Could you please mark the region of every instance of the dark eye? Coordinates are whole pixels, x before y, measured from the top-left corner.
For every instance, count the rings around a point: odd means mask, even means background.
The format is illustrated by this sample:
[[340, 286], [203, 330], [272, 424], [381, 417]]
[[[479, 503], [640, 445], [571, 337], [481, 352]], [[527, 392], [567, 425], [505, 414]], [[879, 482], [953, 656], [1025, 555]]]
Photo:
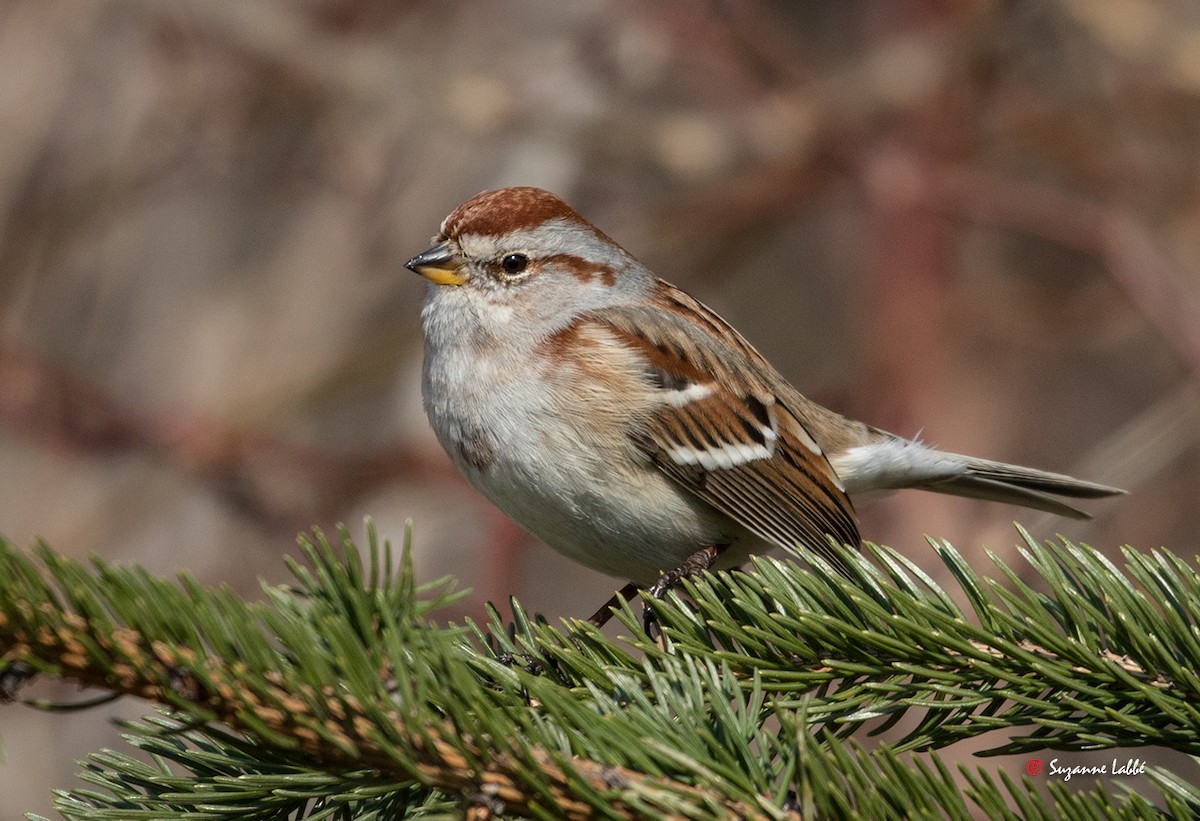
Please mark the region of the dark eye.
[[501, 261], [500, 266], [503, 272], [508, 275], [513, 275], [518, 274], [526, 270], [529, 260], [525, 254], [513, 253], [505, 256]]

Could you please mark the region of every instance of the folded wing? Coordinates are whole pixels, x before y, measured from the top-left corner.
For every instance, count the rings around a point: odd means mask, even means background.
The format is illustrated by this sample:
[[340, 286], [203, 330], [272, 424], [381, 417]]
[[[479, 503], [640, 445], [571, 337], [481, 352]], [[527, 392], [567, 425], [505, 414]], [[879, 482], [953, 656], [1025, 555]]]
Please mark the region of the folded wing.
[[770, 386], [772, 371], [758, 353], [712, 312], [683, 293], [670, 288], [668, 298], [687, 301], [688, 314], [702, 316], [708, 326], [705, 334], [674, 311], [648, 306], [625, 306], [600, 310], [589, 318], [606, 326], [617, 340], [642, 354], [648, 380], [658, 389], [661, 403], [637, 429], [635, 442], [667, 476], [765, 541], [784, 546], [803, 545], [837, 561], [828, 546], [828, 535], [856, 547], [860, 542], [853, 507], [833, 468], [809, 432], [791, 411], [780, 404]]

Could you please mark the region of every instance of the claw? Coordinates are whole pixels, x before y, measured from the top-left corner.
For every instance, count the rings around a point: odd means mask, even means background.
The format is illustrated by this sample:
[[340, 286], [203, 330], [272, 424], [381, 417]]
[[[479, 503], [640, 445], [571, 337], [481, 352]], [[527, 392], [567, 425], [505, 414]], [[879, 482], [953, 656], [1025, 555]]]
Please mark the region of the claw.
[[[729, 545], [715, 545], [702, 548], [691, 555], [678, 567], [665, 573], [643, 593], [643, 602], [647, 595], [657, 599], [663, 598], [670, 589], [682, 579], [699, 573], [711, 568], [720, 554]], [[652, 630], [656, 627], [656, 620], [650, 607], [646, 605], [643, 611], [643, 627], [648, 636], [653, 636]]]

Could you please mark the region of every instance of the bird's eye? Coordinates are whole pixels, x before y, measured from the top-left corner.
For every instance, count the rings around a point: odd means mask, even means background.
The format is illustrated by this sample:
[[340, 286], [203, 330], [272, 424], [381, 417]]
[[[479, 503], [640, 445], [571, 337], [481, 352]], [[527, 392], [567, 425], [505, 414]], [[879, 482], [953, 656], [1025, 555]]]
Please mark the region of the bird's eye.
[[529, 261], [528, 257], [523, 254], [515, 253], [506, 255], [501, 261], [500, 266], [503, 272], [508, 275], [515, 275], [525, 271], [528, 265]]

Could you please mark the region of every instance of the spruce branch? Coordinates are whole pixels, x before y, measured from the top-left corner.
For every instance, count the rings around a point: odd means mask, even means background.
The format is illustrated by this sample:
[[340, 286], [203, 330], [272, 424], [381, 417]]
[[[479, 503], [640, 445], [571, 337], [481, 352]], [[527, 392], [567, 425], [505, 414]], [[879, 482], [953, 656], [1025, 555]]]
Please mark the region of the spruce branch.
[[[1007, 567], [1014, 589], [975, 575], [948, 545], [935, 545], [972, 602], [969, 615], [913, 565], [887, 549], [870, 549], [878, 566], [847, 553], [853, 579], [787, 562], [758, 560], [754, 572], [708, 575], [686, 586], [691, 598], [652, 603], [664, 633], [661, 646], [641, 631], [641, 619], [624, 603], [616, 613], [632, 636], [615, 642], [584, 621], [553, 626], [513, 604], [511, 625], [493, 611], [490, 625], [437, 626], [430, 617], [455, 595], [447, 581], [417, 587], [406, 547], [399, 569], [372, 533], [366, 562], [344, 533], [337, 548], [320, 536], [302, 544], [307, 564], [292, 563], [298, 589], [264, 587], [265, 601], [246, 605], [226, 588], [205, 588], [184, 575], [172, 583], [94, 560], [89, 567], [40, 547], [32, 558], [0, 542], [0, 683], [10, 692], [30, 670], [148, 699], [174, 712], [131, 727], [130, 742], [155, 755], [158, 767], [110, 752], [92, 758], [84, 777], [102, 790], [62, 792], [58, 809], [71, 818], [268, 817], [379, 817], [436, 814], [457, 800], [489, 812], [526, 817], [787, 818], [812, 815], [929, 813], [966, 818], [979, 809], [996, 817], [1152, 817], [1157, 811], [1144, 798], [1106, 793], [1071, 794], [1052, 785], [1053, 807], [1039, 798], [1032, 783], [972, 770], [965, 794], [935, 754], [914, 763], [896, 757], [903, 749], [930, 749], [986, 730], [1034, 725], [1034, 732], [1005, 746], [1029, 749], [1154, 743], [1192, 751], [1196, 744], [1194, 633], [1200, 599], [1195, 571], [1168, 553], [1127, 553], [1128, 577], [1084, 547], [1027, 543], [1026, 556], [1048, 582], [1046, 595], [1022, 584]], [[923, 719], [901, 744], [869, 753], [845, 739], [869, 720], [913, 711]], [[1154, 775], [1173, 811], [1200, 808], [1200, 792], [1175, 774]]]
[[[1026, 543], [1023, 555], [1050, 586], [1050, 594], [1038, 593], [994, 555], [990, 557], [1009, 584], [979, 577], [948, 543], [932, 543], [972, 602], [967, 614], [919, 568], [892, 551], [868, 545], [876, 565], [849, 554], [850, 580], [817, 563], [816, 572], [802, 572], [792, 563], [756, 557], [753, 572], [706, 576], [685, 584], [692, 602], [653, 603], [670, 643], [661, 648], [643, 638], [635, 646], [653, 657], [682, 652], [719, 660], [748, 683], [752, 679], [786, 704], [805, 694], [811, 716], [850, 735], [864, 722], [887, 716], [893, 723], [911, 709], [923, 711], [922, 723], [898, 744], [898, 749], [929, 750], [995, 729], [1032, 725], [1034, 730], [990, 751], [997, 755], [1043, 749], [1077, 750], [1153, 744], [1200, 755], [1200, 577], [1192, 566], [1164, 550], [1145, 555], [1127, 548], [1128, 577], [1095, 550], [1067, 543], [1040, 545], [1022, 530]], [[538, 637], [544, 645], [560, 640], [545, 630]], [[637, 624], [624, 620], [636, 636]]]
[[[320, 539], [305, 548], [315, 573], [296, 564], [302, 596], [268, 588], [269, 604], [244, 605], [227, 589], [205, 589], [183, 575], [178, 586], [148, 577], [143, 571], [94, 562], [92, 571], [43, 547], [36, 551], [42, 570], [5, 543], [0, 549], [0, 642], [6, 663], [170, 706], [201, 722], [219, 722], [252, 736], [273, 749], [335, 771], [367, 769], [395, 779], [495, 801], [520, 814], [574, 819], [595, 817], [598, 806], [623, 818], [649, 811], [671, 819], [675, 804], [706, 806], [729, 818], [767, 818], [762, 811], [665, 776], [661, 765], [648, 774], [613, 764], [567, 758], [562, 751], [522, 744], [516, 739], [504, 708], [525, 704], [523, 695], [481, 704], [480, 695], [497, 694], [466, 663], [462, 629], [430, 627], [420, 618], [452, 598], [445, 584], [416, 588], [407, 560], [395, 586], [389, 586], [390, 562], [373, 561], [370, 578], [363, 576], [357, 553], [346, 539], [341, 554]], [[590, 801], [577, 798], [581, 790], [592, 794]]]

